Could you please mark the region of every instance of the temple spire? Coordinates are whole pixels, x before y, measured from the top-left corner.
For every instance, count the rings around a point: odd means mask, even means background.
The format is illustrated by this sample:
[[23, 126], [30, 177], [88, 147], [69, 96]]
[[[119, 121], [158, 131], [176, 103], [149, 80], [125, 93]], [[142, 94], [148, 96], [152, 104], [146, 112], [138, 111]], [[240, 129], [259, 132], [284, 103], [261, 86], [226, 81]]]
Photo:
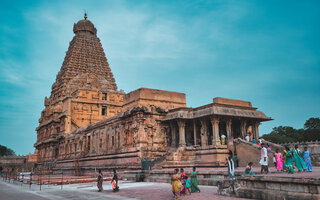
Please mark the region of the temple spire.
[[85, 10], [84, 17], [85, 21], [87, 18], [87, 12]]

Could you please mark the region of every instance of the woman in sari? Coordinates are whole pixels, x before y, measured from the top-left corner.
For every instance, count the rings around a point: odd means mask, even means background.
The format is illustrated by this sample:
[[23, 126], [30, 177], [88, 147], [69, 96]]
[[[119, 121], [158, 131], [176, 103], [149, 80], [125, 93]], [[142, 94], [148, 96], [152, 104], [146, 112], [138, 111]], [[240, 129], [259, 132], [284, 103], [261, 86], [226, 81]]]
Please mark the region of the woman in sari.
[[176, 200], [180, 200], [181, 196], [181, 190], [182, 186], [181, 181], [181, 177], [178, 172], [179, 172], [179, 169], [175, 169], [174, 174], [173, 174], [171, 179], [172, 187], [172, 191], [174, 195], [174, 199]]
[[186, 193], [185, 188], [186, 183], [185, 182], [185, 173], [183, 168], [180, 169], [181, 182], [182, 186], [181, 190], [181, 194], [185, 194]]
[[286, 160], [286, 156], [287, 150], [286, 152], [287, 147], [286, 145], [283, 153], [283, 171], [286, 171], [286, 165], [285, 167]]
[[305, 162], [301, 156], [301, 152], [298, 148], [298, 145], [295, 145], [295, 149], [294, 147], [293, 152], [294, 157], [295, 165], [297, 168], [299, 172], [305, 171], [306, 170], [306, 166]]
[[199, 193], [200, 191], [200, 190], [198, 186], [197, 177], [196, 167], [193, 167], [193, 172], [191, 174], [191, 180], [190, 178], [191, 182], [191, 192], [193, 193], [198, 191]]
[[244, 171], [245, 175], [255, 175], [254, 171], [253, 173], [252, 171], [252, 167], [253, 163], [251, 162], [250, 161], [245, 169], [245, 173]]
[[279, 151], [279, 149], [276, 149], [276, 165], [277, 171], [282, 171], [283, 170], [283, 166], [282, 155]]
[[303, 156], [304, 160], [306, 164], [306, 168], [307, 166], [306, 171], [308, 172], [312, 172], [311, 156], [310, 150], [309, 152], [307, 149], [307, 147], [304, 147]]
[[291, 150], [287, 147], [286, 148], [286, 159], [285, 163], [286, 169], [287, 172], [292, 174], [296, 172], [294, 170], [293, 167], [293, 154]]
[[113, 170], [114, 174], [111, 182], [112, 184], [113, 193], [114, 192], [119, 191], [118, 182], [118, 176], [116, 170], [115, 169]]

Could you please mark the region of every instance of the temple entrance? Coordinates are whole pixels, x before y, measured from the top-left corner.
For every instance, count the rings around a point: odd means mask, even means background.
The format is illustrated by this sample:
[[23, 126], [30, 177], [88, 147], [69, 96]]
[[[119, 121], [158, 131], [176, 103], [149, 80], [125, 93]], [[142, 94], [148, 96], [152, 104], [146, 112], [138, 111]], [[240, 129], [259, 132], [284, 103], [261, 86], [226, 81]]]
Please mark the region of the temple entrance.
[[232, 122], [232, 134], [231, 134], [234, 138], [238, 138], [239, 136], [241, 139], [241, 123], [239, 119], [233, 119]]

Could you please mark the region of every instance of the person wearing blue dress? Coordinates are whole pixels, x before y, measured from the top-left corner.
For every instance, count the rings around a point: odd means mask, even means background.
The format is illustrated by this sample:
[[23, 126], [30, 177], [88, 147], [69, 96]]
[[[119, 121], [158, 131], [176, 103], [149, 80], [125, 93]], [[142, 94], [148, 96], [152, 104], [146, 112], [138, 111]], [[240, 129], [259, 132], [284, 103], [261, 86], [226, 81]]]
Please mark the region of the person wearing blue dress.
[[310, 150], [309, 152], [307, 148], [308, 147], [304, 147], [303, 156], [306, 166], [306, 171], [308, 172], [312, 172], [311, 156]]

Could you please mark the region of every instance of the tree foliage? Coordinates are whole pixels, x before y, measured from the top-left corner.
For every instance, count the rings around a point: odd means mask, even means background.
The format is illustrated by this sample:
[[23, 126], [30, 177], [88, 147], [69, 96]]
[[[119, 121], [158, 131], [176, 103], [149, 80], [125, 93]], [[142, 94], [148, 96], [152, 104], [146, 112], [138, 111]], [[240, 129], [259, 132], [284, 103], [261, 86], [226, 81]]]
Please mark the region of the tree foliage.
[[310, 141], [320, 140], [320, 118], [310, 118], [305, 122], [304, 127], [304, 129], [296, 129], [292, 127], [288, 126], [282, 126], [274, 127], [271, 133], [263, 135], [262, 138], [268, 141], [275, 143], [301, 142]]
[[0, 156], [11, 156], [15, 155], [15, 153], [12, 149], [5, 147], [7, 146], [0, 145]]

